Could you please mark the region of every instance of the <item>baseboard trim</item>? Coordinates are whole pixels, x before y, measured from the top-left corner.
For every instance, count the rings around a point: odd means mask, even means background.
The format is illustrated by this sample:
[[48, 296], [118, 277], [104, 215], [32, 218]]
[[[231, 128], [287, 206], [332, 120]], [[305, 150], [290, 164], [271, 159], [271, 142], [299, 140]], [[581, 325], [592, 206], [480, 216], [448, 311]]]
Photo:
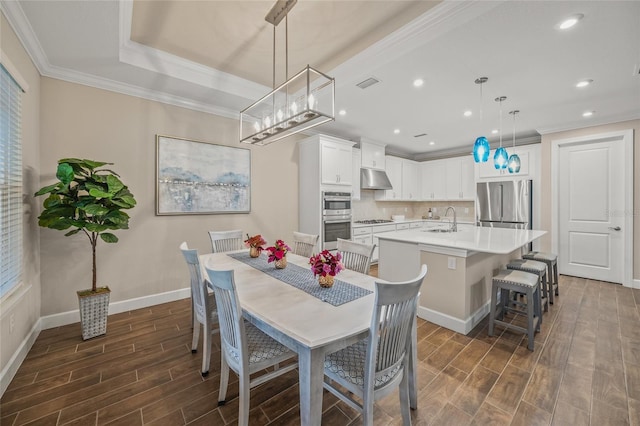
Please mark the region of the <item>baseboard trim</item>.
[[640, 279], [634, 279], [632, 282], [632, 288], [636, 289], [640, 289]]
[[[147, 307], [190, 297], [190, 288], [185, 288], [181, 289], [132, 299], [109, 303], [109, 315]], [[42, 330], [58, 327], [79, 322], [79, 310], [73, 310], [56, 314], [45, 316], [40, 318]]]
[[24, 339], [7, 364], [0, 374], [0, 397], [2, 397], [27, 355], [42, 329], [41, 325], [42, 322], [40, 318], [33, 326], [29, 333]]
[[466, 335], [489, 313], [490, 302], [488, 301], [484, 305], [474, 312], [471, 316], [464, 320], [421, 306], [419, 306], [417, 311], [418, 317], [454, 331]]

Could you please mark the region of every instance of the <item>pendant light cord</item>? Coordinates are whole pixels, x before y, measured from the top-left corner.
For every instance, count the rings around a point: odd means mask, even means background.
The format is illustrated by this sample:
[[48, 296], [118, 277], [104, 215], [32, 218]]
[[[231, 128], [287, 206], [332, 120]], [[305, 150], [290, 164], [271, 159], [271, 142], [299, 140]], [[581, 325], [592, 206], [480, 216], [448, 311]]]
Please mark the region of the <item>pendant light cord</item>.
[[502, 149], [502, 100], [501, 98], [499, 103], [500, 105], [500, 118], [499, 123], [500, 141], [500, 146]]

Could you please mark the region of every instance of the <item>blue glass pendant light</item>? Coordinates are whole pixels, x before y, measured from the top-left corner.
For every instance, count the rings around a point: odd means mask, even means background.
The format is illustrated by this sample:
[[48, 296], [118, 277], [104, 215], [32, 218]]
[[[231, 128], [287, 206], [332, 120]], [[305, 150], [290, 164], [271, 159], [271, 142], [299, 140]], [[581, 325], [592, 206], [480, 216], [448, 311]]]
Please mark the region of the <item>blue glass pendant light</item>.
[[474, 144], [473, 153], [474, 161], [477, 163], [482, 162], [486, 162], [488, 159], [490, 151], [489, 141], [483, 136], [479, 136], [476, 140]]
[[516, 116], [519, 112], [519, 110], [514, 110], [509, 112], [509, 114], [513, 115], [513, 154], [509, 157], [508, 162], [507, 168], [510, 173], [519, 173], [521, 167], [521, 163], [520, 158], [515, 152], [515, 120]]
[[494, 100], [500, 103], [500, 125], [499, 129], [500, 135], [500, 144], [499, 148], [495, 151], [494, 158], [494, 167], [497, 169], [506, 169], [509, 156], [506, 149], [502, 147], [502, 102], [507, 99], [504, 95], [499, 97]]
[[[476, 163], [485, 162], [489, 159], [490, 147], [488, 140], [483, 136], [479, 136], [476, 140], [474, 144], [473, 151], [473, 158]], [[489, 80], [487, 77], [480, 77], [475, 80], [475, 83], [480, 85], [480, 94], [481, 100], [480, 115], [480, 119], [482, 123], [482, 84]]]

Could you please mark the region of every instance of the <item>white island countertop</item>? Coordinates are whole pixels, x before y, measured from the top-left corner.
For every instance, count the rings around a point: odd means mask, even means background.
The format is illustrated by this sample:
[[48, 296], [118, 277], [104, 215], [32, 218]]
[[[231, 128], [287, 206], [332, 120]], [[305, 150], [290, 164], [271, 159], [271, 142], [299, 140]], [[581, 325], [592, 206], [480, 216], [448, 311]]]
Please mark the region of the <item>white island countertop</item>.
[[514, 229], [464, 226], [459, 228], [459, 231], [442, 233], [438, 232], [431, 232], [427, 229], [415, 229], [375, 234], [380, 240], [385, 240], [416, 244], [429, 251], [450, 253], [449, 250], [459, 251], [458, 256], [467, 257], [475, 253], [508, 254], [541, 237], [547, 231], [537, 230]]

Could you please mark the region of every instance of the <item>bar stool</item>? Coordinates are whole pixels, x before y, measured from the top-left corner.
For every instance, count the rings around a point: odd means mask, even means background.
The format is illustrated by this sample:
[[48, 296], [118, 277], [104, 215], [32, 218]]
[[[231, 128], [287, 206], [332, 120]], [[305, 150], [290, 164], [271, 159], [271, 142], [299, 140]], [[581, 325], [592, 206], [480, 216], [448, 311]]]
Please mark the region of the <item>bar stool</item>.
[[[535, 274], [539, 276], [539, 283], [541, 291], [539, 292], [541, 305], [544, 312], [548, 311], [549, 300], [548, 293], [549, 292], [553, 291], [548, 280], [546, 275], [547, 269], [547, 265], [542, 262], [532, 260], [514, 259], [509, 262], [506, 267], [507, 270], [518, 270]], [[541, 321], [542, 323], [542, 316]]]
[[532, 260], [544, 262], [547, 266], [548, 271], [547, 276], [547, 280], [549, 284], [549, 303], [554, 304], [554, 295], [559, 296], [559, 285], [557, 263], [557, 255], [549, 252], [532, 251], [523, 255], [522, 258]]
[[[541, 308], [539, 294], [539, 276], [528, 272], [513, 270], [501, 270], [492, 280], [492, 286], [489, 327], [488, 333], [489, 337], [494, 335], [494, 326], [497, 324], [524, 333], [528, 334], [528, 350], [534, 351], [534, 336], [535, 332], [540, 330]], [[509, 306], [508, 296], [502, 295], [502, 303], [498, 304], [498, 292], [503, 290], [519, 292], [525, 294], [527, 298], [526, 311], [513, 308]], [[503, 321], [503, 314], [507, 311], [527, 315], [527, 328], [525, 328]]]

